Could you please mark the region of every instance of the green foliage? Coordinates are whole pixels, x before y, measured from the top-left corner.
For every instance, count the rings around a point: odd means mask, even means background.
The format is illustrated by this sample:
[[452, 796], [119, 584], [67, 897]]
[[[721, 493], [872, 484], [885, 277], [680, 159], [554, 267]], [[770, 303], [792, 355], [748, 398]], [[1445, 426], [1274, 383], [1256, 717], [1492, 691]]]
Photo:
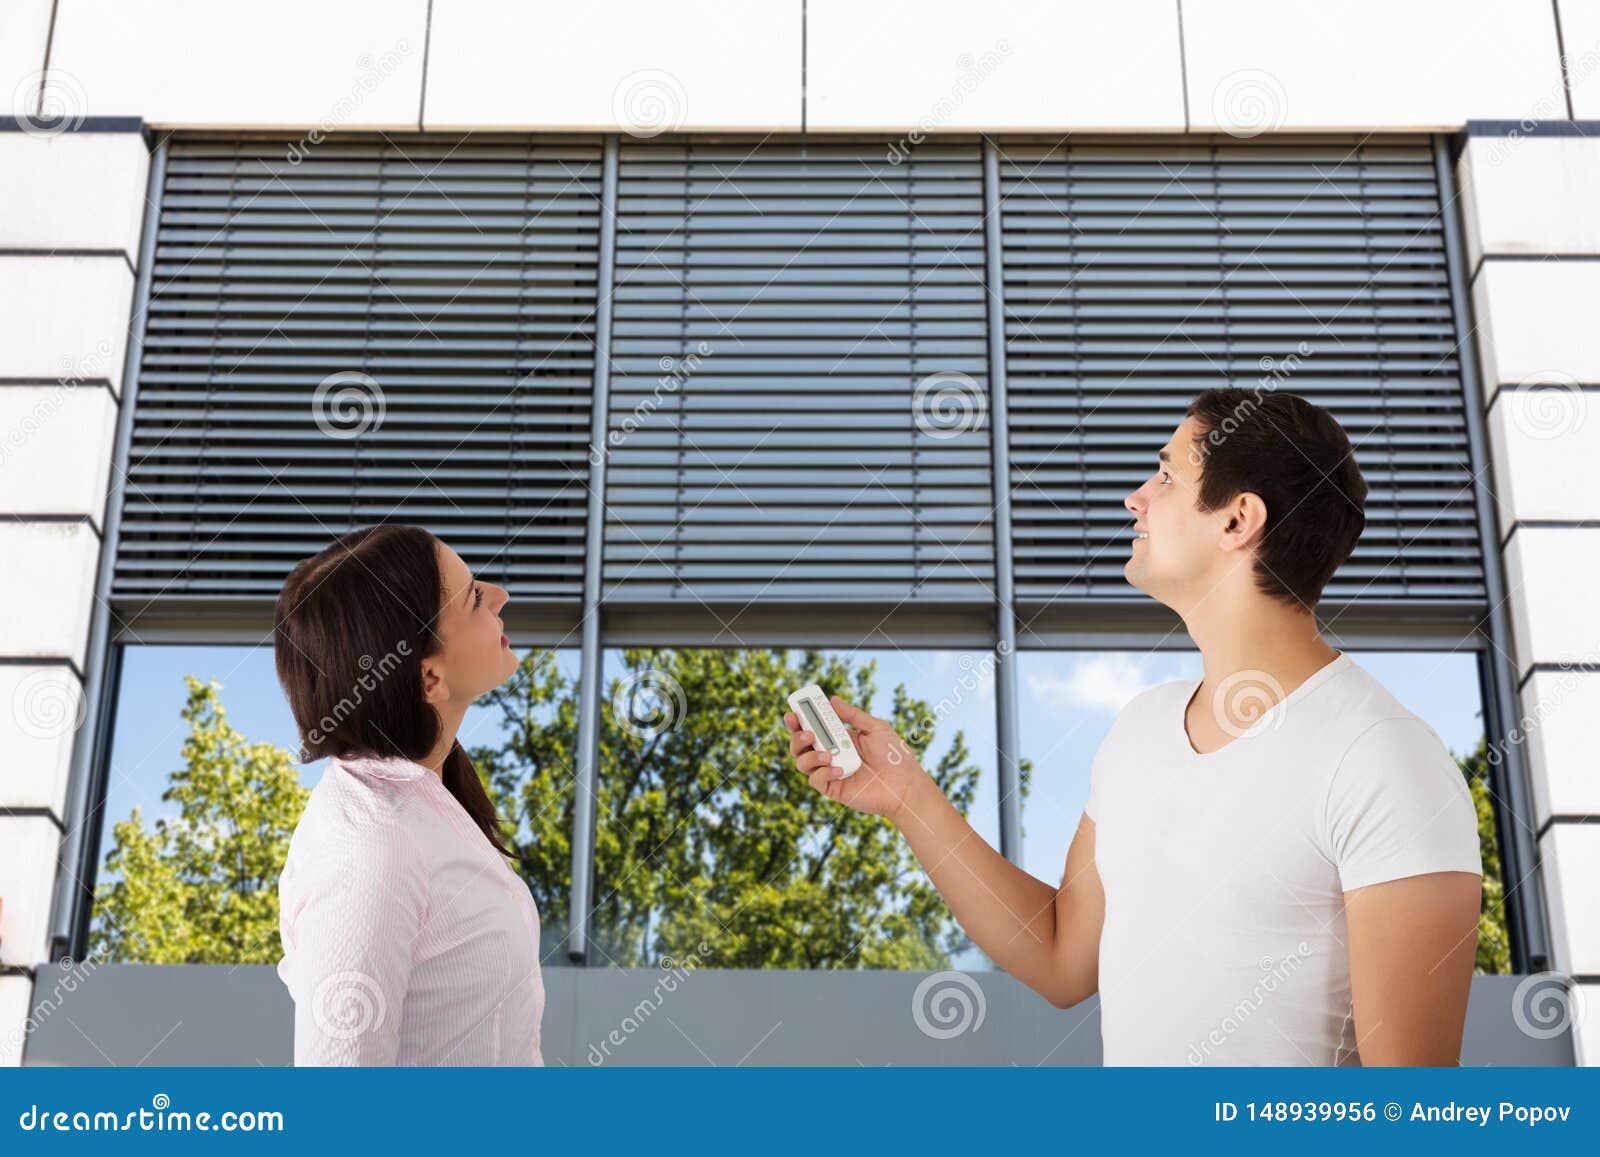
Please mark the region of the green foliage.
[[[856, 667], [809, 650], [624, 650], [624, 674], [610, 683], [602, 713], [593, 924], [600, 961], [634, 967], [669, 957], [727, 968], [942, 968], [965, 940], [902, 839], [886, 820], [850, 811], [816, 794], [790, 761], [781, 692], [816, 681], [873, 712], [875, 663]], [[472, 751], [502, 814], [516, 819], [505, 830], [542, 913], [546, 950], [553, 948], [567, 925], [577, 709], [574, 690], [546, 651], [525, 658], [518, 677], [486, 699], [502, 711], [509, 737], [503, 746]], [[966, 812], [975, 797], [979, 772], [959, 731], [930, 772], [958, 808]], [[921, 759], [933, 740], [932, 709], [900, 686], [886, 714]], [[615, 702], [636, 718], [649, 700], [661, 709], [660, 728], [629, 728], [615, 717]]]
[[94, 952], [104, 960], [152, 963], [276, 963], [280, 956], [277, 885], [293, 831], [308, 798], [290, 754], [271, 744], [249, 742], [227, 722], [217, 683], [206, 684], [187, 676], [188, 699], [181, 715], [190, 728], [181, 753], [184, 766], [172, 773], [162, 800], [179, 805], [179, 816], [146, 826], [139, 809], [113, 827], [114, 843], [104, 866], [111, 879], [97, 889], [93, 918]]
[[1486, 740], [1480, 740], [1475, 752], [1457, 760], [1470, 788], [1476, 809], [1483, 873], [1482, 897], [1475, 972], [1505, 975], [1511, 971], [1509, 938], [1504, 909], [1504, 885], [1495, 822], [1492, 793], [1490, 789]]

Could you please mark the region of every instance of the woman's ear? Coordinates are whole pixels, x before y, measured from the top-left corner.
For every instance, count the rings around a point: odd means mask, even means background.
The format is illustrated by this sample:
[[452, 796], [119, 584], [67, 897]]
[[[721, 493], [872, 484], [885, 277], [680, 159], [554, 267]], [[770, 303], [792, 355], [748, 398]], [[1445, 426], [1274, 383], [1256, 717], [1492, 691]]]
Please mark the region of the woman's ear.
[[1225, 509], [1225, 521], [1220, 546], [1225, 550], [1238, 550], [1252, 546], [1260, 540], [1265, 531], [1267, 518], [1267, 509], [1262, 499], [1254, 492], [1242, 492]]
[[425, 704], [436, 705], [449, 699], [449, 690], [446, 684], [442, 666], [436, 661], [437, 657], [431, 657], [421, 660], [422, 686]]

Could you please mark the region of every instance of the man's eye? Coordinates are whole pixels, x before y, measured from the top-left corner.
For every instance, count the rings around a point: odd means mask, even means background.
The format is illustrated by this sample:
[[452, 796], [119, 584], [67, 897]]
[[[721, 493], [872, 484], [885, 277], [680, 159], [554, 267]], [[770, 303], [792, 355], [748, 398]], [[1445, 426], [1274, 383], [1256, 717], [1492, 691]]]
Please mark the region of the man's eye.
[[1172, 482], [1172, 478], [1169, 472], [1163, 471], [1161, 473], [1161, 478], [1163, 485], [1170, 485]]

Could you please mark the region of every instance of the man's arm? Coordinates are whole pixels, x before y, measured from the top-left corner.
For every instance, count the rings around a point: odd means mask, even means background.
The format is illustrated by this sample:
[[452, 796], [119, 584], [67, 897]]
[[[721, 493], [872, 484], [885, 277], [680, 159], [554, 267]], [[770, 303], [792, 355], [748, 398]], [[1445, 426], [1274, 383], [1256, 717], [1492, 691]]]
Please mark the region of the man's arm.
[[963, 930], [997, 965], [1058, 1007], [1070, 1007], [1098, 991], [1098, 952], [1104, 914], [1104, 892], [1094, 863], [1095, 824], [1083, 815], [1071, 845], [1060, 886], [1054, 888], [1012, 864], [980, 838], [930, 780], [928, 793], [894, 820]]
[[838, 777], [826, 752], [810, 751], [813, 735], [800, 729], [793, 712], [785, 714], [797, 767], [808, 776], [813, 787], [846, 806], [890, 819], [899, 829], [964, 931], [996, 964], [1060, 1008], [1074, 1004], [1097, 992], [1098, 955], [1105, 900], [1094, 862], [1095, 825], [1085, 815], [1074, 838], [1059, 888], [1031, 876], [991, 848], [948, 800], [888, 723], [862, 712], [836, 696], [831, 701], [840, 718], [855, 729], [852, 736], [864, 765], [848, 779]]
[[1468, 872], [1448, 871], [1405, 877], [1345, 892], [1348, 945], [1356, 1035], [1363, 1065], [1458, 1065], [1476, 951], [1482, 878]]

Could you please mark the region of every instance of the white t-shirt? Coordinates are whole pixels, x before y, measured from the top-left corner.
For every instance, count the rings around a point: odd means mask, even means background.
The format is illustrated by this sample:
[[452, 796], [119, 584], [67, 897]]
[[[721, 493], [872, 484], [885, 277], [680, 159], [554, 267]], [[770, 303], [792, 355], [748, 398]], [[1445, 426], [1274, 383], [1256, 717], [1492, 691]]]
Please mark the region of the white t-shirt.
[[1095, 862], [1107, 897], [1098, 971], [1106, 1065], [1358, 1065], [1342, 893], [1383, 881], [1439, 871], [1482, 872], [1474, 805], [1462, 774], [1437, 734], [1343, 652], [1266, 712], [1247, 731], [1213, 753], [1195, 753], [1184, 726], [1185, 709], [1200, 680], [1169, 682], [1141, 693], [1120, 712], [1093, 762], [1087, 814], [1096, 824]]

